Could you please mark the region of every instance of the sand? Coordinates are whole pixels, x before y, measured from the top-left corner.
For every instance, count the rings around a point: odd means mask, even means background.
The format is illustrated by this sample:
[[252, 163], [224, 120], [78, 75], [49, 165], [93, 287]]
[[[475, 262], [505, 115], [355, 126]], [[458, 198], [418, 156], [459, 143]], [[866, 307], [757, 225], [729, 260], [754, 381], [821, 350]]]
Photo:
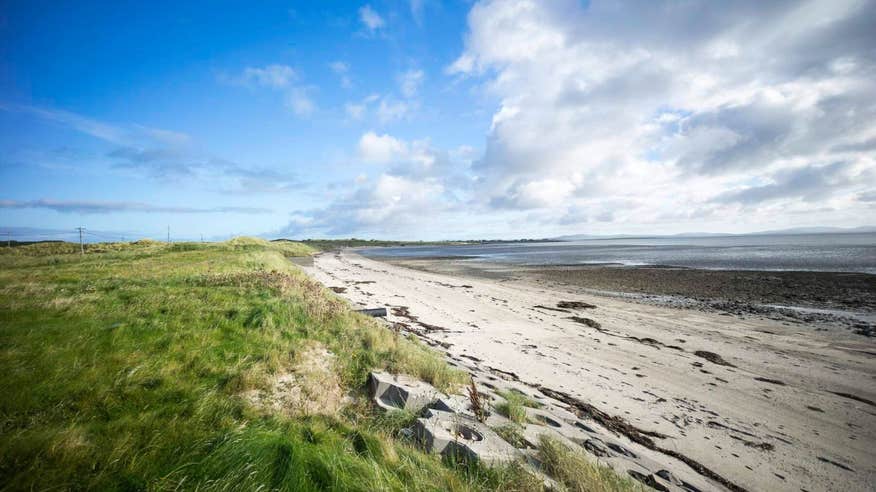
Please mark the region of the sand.
[[656, 306], [588, 294], [566, 285], [528, 277], [500, 279], [431, 273], [364, 258], [351, 251], [320, 254], [306, 271], [358, 307], [388, 307], [391, 319], [446, 352], [450, 360], [472, 362], [484, 368], [511, 373], [522, 382], [562, 393], [644, 430], [665, 435], [654, 440], [659, 447], [698, 462], [736, 486], [749, 490], [871, 490], [876, 474], [876, 341], [844, 330], [818, 331], [774, 320]]

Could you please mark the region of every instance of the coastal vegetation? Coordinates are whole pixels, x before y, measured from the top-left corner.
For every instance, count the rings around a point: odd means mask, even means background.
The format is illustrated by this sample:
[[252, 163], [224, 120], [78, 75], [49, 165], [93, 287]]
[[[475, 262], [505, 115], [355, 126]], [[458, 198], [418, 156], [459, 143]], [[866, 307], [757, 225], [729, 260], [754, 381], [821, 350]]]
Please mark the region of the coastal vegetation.
[[[467, 240], [425, 241], [404, 241], [382, 240], [349, 238], [351, 239], [305, 239], [297, 242], [322, 251], [333, 251], [345, 248], [364, 247], [394, 247], [417, 246], [445, 246], [464, 245], [487, 244], [506, 244], [540, 242], [555, 242], [555, 240], [549, 239], [528, 239], [494, 240], [479, 239]], [[278, 239], [273, 242], [294, 242], [287, 239]]]
[[497, 394], [502, 397], [505, 401], [498, 403], [495, 407], [499, 413], [515, 423], [521, 425], [527, 422], [527, 417], [526, 408], [539, 408], [540, 404], [523, 393], [516, 391], [509, 390], [507, 391], [498, 391]]
[[[234, 490], [539, 490], [543, 484], [518, 465], [491, 469], [474, 464], [453, 463], [422, 452], [402, 436], [415, 416], [401, 412], [377, 414], [364, 393], [369, 372], [378, 368], [407, 373], [445, 390], [462, 388], [469, 376], [449, 366], [428, 348], [348, 309], [347, 304], [297, 269], [287, 258], [313, 253], [312, 245], [241, 238], [221, 243], [167, 243], [151, 241], [89, 244], [82, 255], [78, 243], [39, 243], [0, 250], [0, 411], [0, 489], [165, 490], [169, 489]], [[552, 450], [549, 465], [563, 471], [568, 459]]]

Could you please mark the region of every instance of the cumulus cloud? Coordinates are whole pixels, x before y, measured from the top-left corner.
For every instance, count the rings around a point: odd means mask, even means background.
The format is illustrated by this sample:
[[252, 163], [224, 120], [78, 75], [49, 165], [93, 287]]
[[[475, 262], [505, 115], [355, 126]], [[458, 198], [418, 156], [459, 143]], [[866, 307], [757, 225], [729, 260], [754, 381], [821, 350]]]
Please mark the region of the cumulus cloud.
[[[408, 141], [386, 134], [367, 132], [357, 141], [357, 155], [366, 164], [381, 164], [379, 177], [349, 185], [356, 189], [319, 209], [301, 212], [311, 230], [329, 231], [334, 216], [351, 232], [379, 229], [378, 220], [397, 225], [419, 207], [430, 210], [430, 222], [474, 224], [527, 229], [522, 235], [581, 230], [675, 232], [738, 223], [743, 211], [748, 229], [763, 229], [779, 221], [819, 220], [854, 226], [870, 211], [876, 180], [876, 108], [871, 99], [876, 90], [876, 5], [873, 0], [738, 2], [720, 5], [704, 0], [686, 2], [479, 0], [470, 9], [464, 49], [445, 71], [495, 107], [481, 151], [435, 150], [428, 140]], [[400, 100], [385, 95], [374, 102], [374, 112], [383, 124], [408, 118], [424, 77], [413, 71], [399, 77]], [[405, 184], [410, 193], [377, 193], [377, 182], [383, 191]], [[347, 112], [358, 117], [366, 110], [353, 106]], [[390, 211], [376, 213], [376, 204]]]
[[[328, 205], [294, 212], [288, 225], [276, 234], [298, 236], [308, 234], [322, 235], [369, 234], [401, 234], [425, 227], [452, 227], [458, 225], [456, 215], [464, 210], [464, 191], [471, 182], [466, 159], [471, 151], [466, 147], [450, 153], [434, 148], [428, 139], [406, 140], [390, 135], [368, 131], [360, 137], [357, 146], [357, 158], [364, 164], [374, 166], [377, 172], [374, 178], [361, 174], [337, 187], [339, 193]], [[428, 223], [421, 220], [425, 211], [430, 215]]]
[[548, 211], [544, 217], [608, 217], [597, 203], [614, 202], [613, 221], [643, 223], [674, 217], [672, 210], [708, 211], [708, 216], [735, 215], [733, 203], [784, 200], [809, 203], [813, 208], [835, 193], [852, 194], [873, 185], [873, 173], [851, 171], [873, 168], [873, 156], [865, 153], [876, 131], [876, 106], [869, 102], [876, 90], [875, 31], [864, 26], [876, 24], [876, 5], [869, 1], [817, 2], [736, 2], [720, 6], [704, 1], [679, 3], [594, 1], [482, 0], [470, 10], [464, 51], [446, 70], [452, 75], [479, 80], [488, 94], [498, 100], [484, 154], [473, 169], [481, 180], [483, 203], [495, 208]]
[[436, 217], [452, 206], [450, 197], [445, 195], [445, 188], [438, 179], [415, 179], [389, 174], [382, 174], [372, 181], [356, 179], [357, 183], [354, 189], [343, 194], [326, 207], [311, 210], [294, 212], [290, 221], [277, 235], [296, 236], [311, 234], [337, 236], [358, 233], [376, 234], [397, 233], [418, 224], [422, 225], [423, 212], [428, 210], [431, 217]]
[[359, 9], [359, 18], [364, 27], [370, 32], [374, 32], [384, 27], [385, 25], [385, 21], [371, 6], [366, 4]]
[[78, 201], [40, 199], [27, 201], [9, 200], [0, 200], [0, 208], [9, 209], [38, 208], [47, 209], [62, 213], [102, 214], [128, 212], [129, 213], [161, 213], [184, 214], [233, 213], [242, 214], [256, 214], [271, 213], [273, 210], [262, 208], [226, 206], [220, 207], [201, 208], [168, 206], [162, 206], [144, 203], [132, 202]]
[[826, 165], [807, 166], [796, 169], [784, 169], [771, 176], [768, 184], [751, 186], [738, 190], [725, 192], [716, 197], [716, 201], [746, 205], [751, 204], [758, 204], [769, 201], [798, 197], [807, 202], [818, 202], [830, 197], [843, 188], [862, 182], [872, 182], [873, 176], [872, 172], [856, 170], [849, 162], [839, 162]]
[[408, 150], [406, 143], [387, 134], [379, 135], [373, 132], [367, 132], [361, 136], [358, 145], [358, 152], [361, 159], [366, 162], [373, 163], [380, 163], [384, 164], [396, 161], [407, 154]]

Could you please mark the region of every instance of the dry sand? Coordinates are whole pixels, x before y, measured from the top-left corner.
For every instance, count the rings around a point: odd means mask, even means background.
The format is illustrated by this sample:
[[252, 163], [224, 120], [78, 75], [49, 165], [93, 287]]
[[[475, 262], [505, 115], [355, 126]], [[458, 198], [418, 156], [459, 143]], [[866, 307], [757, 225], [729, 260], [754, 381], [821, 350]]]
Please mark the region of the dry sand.
[[[306, 271], [359, 307], [388, 307], [394, 320], [445, 350], [451, 359], [473, 361], [482, 367], [513, 373], [523, 382], [560, 391], [645, 430], [664, 434], [655, 444], [696, 461], [739, 487], [750, 490], [873, 490], [876, 472], [876, 341], [838, 330], [819, 332], [766, 319], [740, 318], [708, 312], [674, 309], [587, 295], [563, 285], [529, 280], [500, 280], [444, 275], [416, 270], [368, 259], [347, 251], [318, 255]], [[563, 301], [584, 302], [597, 307], [557, 307]]]

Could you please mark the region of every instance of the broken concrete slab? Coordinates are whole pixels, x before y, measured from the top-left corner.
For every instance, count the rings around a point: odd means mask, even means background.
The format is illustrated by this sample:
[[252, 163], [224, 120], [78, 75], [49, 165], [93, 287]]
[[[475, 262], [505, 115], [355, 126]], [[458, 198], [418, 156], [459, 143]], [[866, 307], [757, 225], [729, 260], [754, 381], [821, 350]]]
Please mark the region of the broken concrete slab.
[[415, 434], [418, 440], [427, 451], [466, 460], [475, 460], [490, 466], [512, 462], [522, 456], [520, 452], [500, 437], [486, 425], [475, 420], [458, 414], [431, 409], [426, 417], [417, 419], [414, 428]]
[[395, 375], [385, 372], [376, 371], [371, 373], [370, 381], [371, 395], [377, 405], [387, 410], [396, 409], [407, 410], [416, 413], [445, 395], [427, 383], [415, 379], [405, 375]]

